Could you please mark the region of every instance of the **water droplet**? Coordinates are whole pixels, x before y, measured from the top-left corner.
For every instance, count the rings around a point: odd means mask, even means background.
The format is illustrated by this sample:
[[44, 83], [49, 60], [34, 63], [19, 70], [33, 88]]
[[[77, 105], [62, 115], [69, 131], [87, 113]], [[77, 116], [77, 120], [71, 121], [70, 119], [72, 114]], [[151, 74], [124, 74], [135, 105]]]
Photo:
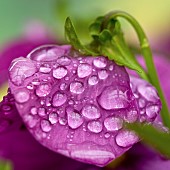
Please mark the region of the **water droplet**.
[[38, 115], [44, 117], [42, 116], [46, 116], [46, 112], [45, 108], [41, 107], [38, 109]]
[[99, 81], [97, 76], [93, 75], [94, 76], [89, 77], [88, 81], [89, 85], [96, 85], [98, 82]]
[[52, 124], [56, 124], [58, 121], [58, 117], [57, 113], [53, 112], [49, 114], [49, 120], [51, 123]]
[[45, 120], [41, 120], [41, 128], [44, 132], [48, 132], [51, 131], [52, 127], [49, 121], [44, 119]]
[[69, 100], [68, 104], [69, 102], [69, 105], [74, 105], [74, 101], [73, 100]]
[[112, 116], [113, 117], [109, 117], [104, 120], [104, 125], [108, 131], [115, 131], [121, 129], [123, 126], [123, 120], [120, 118]]
[[39, 85], [36, 90], [36, 92], [37, 96], [41, 97], [45, 97], [46, 96], [50, 93], [52, 88], [50, 84], [45, 83], [40, 85]]
[[98, 57], [100, 58], [95, 58], [93, 61], [94, 66], [96, 66], [98, 68], [102, 68], [106, 67], [107, 63], [106, 58], [102, 57]]
[[67, 124], [67, 120], [65, 118], [61, 117], [59, 117], [59, 121], [60, 125], [66, 125]]
[[68, 111], [67, 113], [68, 125], [73, 129], [75, 129], [81, 126], [83, 122], [83, 118], [82, 117], [78, 112], [74, 111]]
[[150, 105], [152, 106], [147, 106], [146, 109], [146, 115], [150, 118], [154, 118], [158, 115], [156, 114], [159, 114], [160, 108], [156, 105]]
[[82, 110], [82, 115], [89, 119], [96, 119], [100, 117], [101, 115], [99, 110], [96, 106], [91, 104], [92, 105], [85, 105]]
[[60, 86], [61, 91], [62, 90], [65, 90], [67, 88], [67, 84], [66, 83], [62, 83]]
[[99, 103], [101, 107], [107, 110], [116, 109], [118, 109], [127, 108], [129, 105], [128, 99], [126, 95], [126, 91], [124, 89], [124, 93], [120, 87], [116, 87], [118, 88], [116, 90], [115, 87], [111, 86], [109, 87], [107, 87], [102, 93], [98, 100]]
[[125, 119], [128, 123], [132, 123], [136, 121], [138, 119], [138, 115], [136, 110], [132, 110], [128, 111], [126, 116]]
[[39, 79], [33, 79], [32, 82], [33, 85], [40, 85], [40, 83]]
[[36, 119], [31, 115], [26, 115], [24, 118], [30, 128], [31, 128], [35, 127], [37, 123], [37, 119]]
[[67, 98], [66, 94], [60, 92], [56, 92], [53, 97], [52, 102], [53, 106], [56, 107], [60, 106], [64, 104], [66, 102]]
[[125, 147], [129, 147], [131, 146], [138, 141], [138, 137], [136, 135], [133, 131], [123, 130], [119, 132], [116, 136], [116, 142], [118, 146]]
[[83, 83], [76, 81], [74, 83], [73, 81], [70, 85], [70, 91], [75, 94], [79, 94], [83, 93], [85, 89], [84, 88]]
[[37, 113], [37, 108], [36, 107], [32, 107], [30, 111], [32, 115], [36, 115]]
[[61, 65], [65, 65], [65, 66], [70, 64], [71, 63], [71, 59], [66, 56], [61, 56], [63, 57], [59, 57], [57, 60], [57, 63]]
[[51, 97], [47, 97], [45, 100], [45, 105], [48, 106], [46, 107], [51, 106]]
[[29, 90], [33, 90], [34, 88], [34, 87], [30, 82], [27, 86], [28, 91]]
[[109, 68], [110, 71], [112, 71], [114, 67], [113, 65], [110, 65]]
[[14, 97], [17, 102], [21, 103], [25, 103], [26, 102], [30, 99], [30, 95], [29, 91], [25, 88], [21, 89], [19, 89], [16, 93], [15, 91]]
[[105, 135], [105, 138], [109, 138], [110, 136], [110, 134], [109, 133], [105, 133], [104, 137]]
[[145, 106], [145, 100], [141, 98], [139, 98], [138, 103], [140, 108], [144, 108]]
[[96, 133], [100, 133], [101, 132], [103, 127], [102, 128], [102, 123], [98, 121], [92, 121], [90, 122], [89, 122], [87, 126], [90, 131]]
[[55, 69], [53, 69], [53, 77], [57, 79], [61, 79], [66, 76], [68, 71], [67, 70], [65, 67], [60, 66]]
[[98, 75], [99, 79], [103, 80], [107, 78], [108, 76], [108, 75], [107, 71], [103, 69], [104, 70], [100, 70], [98, 73]]
[[39, 69], [39, 72], [44, 73], [50, 73], [51, 69], [49, 65], [47, 64], [42, 65]]
[[89, 76], [92, 72], [92, 67], [88, 64], [85, 63], [81, 64], [78, 66], [77, 73], [80, 78], [83, 78]]
[[141, 84], [138, 88], [139, 93], [146, 99], [149, 101], [154, 102], [158, 101], [159, 98], [155, 89], [155, 88], [148, 86], [142, 85]]
[[26, 58], [25, 58], [22, 57], [18, 58], [12, 61], [12, 63], [9, 69], [9, 73], [10, 79], [15, 85], [19, 86], [23, 84], [25, 79], [33, 75], [37, 70], [36, 65], [35, 67], [35, 62], [32, 61]]

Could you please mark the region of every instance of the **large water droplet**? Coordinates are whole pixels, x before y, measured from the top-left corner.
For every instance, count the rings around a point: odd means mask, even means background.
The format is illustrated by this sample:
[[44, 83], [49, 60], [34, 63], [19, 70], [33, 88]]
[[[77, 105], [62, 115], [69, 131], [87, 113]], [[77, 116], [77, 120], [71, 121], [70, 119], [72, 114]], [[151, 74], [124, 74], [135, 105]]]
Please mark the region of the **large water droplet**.
[[155, 89], [155, 88], [148, 86], [140, 85], [138, 88], [139, 93], [146, 99], [149, 101], [154, 102], [158, 101], [159, 98]]
[[27, 58], [30, 58], [32, 60], [44, 62], [48, 62], [57, 60], [57, 59], [65, 54], [65, 50], [61, 47], [63, 46], [51, 45], [43, 45], [45, 46], [41, 46], [35, 49], [28, 54]]
[[67, 97], [64, 93], [58, 92], [56, 92], [53, 97], [52, 102], [53, 106], [57, 107], [62, 105], [66, 102], [67, 98]]
[[74, 111], [68, 111], [67, 113], [68, 125], [73, 129], [75, 129], [82, 125], [83, 121], [83, 118], [82, 117], [78, 112]]
[[23, 103], [27, 102], [30, 98], [30, 94], [28, 90], [25, 88], [21, 89], [20, 89], [16, 92], [15, 92], [14, 96], [15, 100], [19, 103]]
[[36, 90], [36, 92], [37, 96], [41, 97], [45, 97], [46, 96], [50, 93], [52, 88], [50, 84], [45, 83], [40, 85], [39, 85]]
[[45, 120], [41, 120], [41, 128], [44, 132], [48, 132], [51, 131], [52, 127], [49, 121], [44, 119]]
[[98, 100], [99, 103], [101, 107], [107, 110], [116, 109], [118, 109], [127, 108], [129, 105], [128, 99], [126, 95], [126, 91], [123, 92], [120, 88], [121, 87], [117, 87], [117, 89], [114, 88], [116, 87], [111, 86], [109, 87], [107, 87], [102, 93]]
[[87, 126], [90, 131], [94, 133], [100, 133], [101, 132], [103, 127], [101, 122], [97, 121], [93, 121], [89, 122]]
[[74, 83], [73, 81], [70, 85], [70, 91], [75, 94], [79, 94], [83, 93], [85, 89], [84, 88], [83, 83], [76, 81]]
[[108, 76], [108, 75], [107, 71], [103, 69], [104, 70], [100, 70], [98, 73], [98, 75], [99, 79], [103, 80], [107, 78]]
[[37, 123], [37, 119], [33, 118], [35, 117], [31, 115], [26, 115], [24, 118], [30, 128], [31, 128], [35, 127]]
[[82, 63], [84, 64], [81, 64], [78, 66], [77, 73], [80, 78], [83, 78], [89, 76], [92, 72], [92, 67], [88, 64]]
[[146, 115], [150, 118], [154, 118], [158, 115], [156, 114], [159, 114], [160, 108], [156, 105], [150, 105], [152, 106], [147, 106], [146, 109]]
[[67, 70], [65, 67], [60, 66], [55, 69], [53, 69], [53, 77], [57, 79], [61, 79], [66, 76], [68, 71]]
[[129, 147], [131, 146], [138, 141], [138, 137], [136, 135], [133, 131], [123, 130], [119, 132], [116, 136], [116, 142], [118, 146], [125, 147]]
[[93, 75], [94, 76], [89, 77], [88, 81], [89, 85], [96, 85], [99, 81], [97, 76]]
[[53, 112], [49, 114], [49, 120], [51, 123], [52, 124], [56, 124], [58, 121], [58, 117], [57, 113]]
[[101, 115], [99, 110], [95, 105], [89, 104], [91, 105], [85, 105], [82, 110], [82, 115], [89, 119], [96, 119], [100, 117]]
[[37, 69], [36, 68], [35, 63], [28, 59], [21, 57], [19, 58], [18, 58], [14, 60], [13, 61], [9, 69], [9, 73], [11, 81], [16, 85], [18, 86], [22, 84], [23, 84], [23, 83], [26, 77], [27, 78], [31, 76], [35, 73]]
[[113, 117], [109, 117], [104, 120], [104, 125], [108, 131], [115, 131], [121, 129], [123, 126], [123, 120], [120, 118], [112, 116]]
[[66, 56], [63, 56], [59, 58], [58, 57], [57, 62], [58, 64], [63, 65], [65, 66], [70, 64], [71, 63], [71, 59]]
[[100, 58], [95, 58], [93, 61], [94, 66], [99, 67], [97, 68], [102, 68], [106, 67], [107, 63], [106, 58], [102, 57], [98, 57]]

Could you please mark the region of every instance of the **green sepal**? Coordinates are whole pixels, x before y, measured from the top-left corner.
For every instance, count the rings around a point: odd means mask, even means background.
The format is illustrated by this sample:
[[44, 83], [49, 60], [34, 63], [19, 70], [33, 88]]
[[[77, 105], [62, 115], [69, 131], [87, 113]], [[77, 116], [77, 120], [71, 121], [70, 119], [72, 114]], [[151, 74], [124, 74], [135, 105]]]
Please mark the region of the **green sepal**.
[[2, 160], [0, 160], [0, 170], [12, 170], [12, 166], [10, 162]]
[[71, 20], [69, 17], [67, 17], [65, 23], [65, 35], [68, 41], [74, 48], [80, 52], [85, 55], [97, 55], [96, 53], [88, 49], [83, 45], [82, 44], [79, 39], [76, 32]]
[[140, 136], [141, 137], [143, 142], [154, 148], [160, 152], [160, 153], [165, 155], [166, 157], [170, 158], [170, 134], [161, 130], [156, 128], [149, 124], [142, 124], [144, 125], [137, 123], [133, 123], [131, 124], [126, 124], [126, 126], [127, 128], [132, 130], [136, 132], [138, 136]]

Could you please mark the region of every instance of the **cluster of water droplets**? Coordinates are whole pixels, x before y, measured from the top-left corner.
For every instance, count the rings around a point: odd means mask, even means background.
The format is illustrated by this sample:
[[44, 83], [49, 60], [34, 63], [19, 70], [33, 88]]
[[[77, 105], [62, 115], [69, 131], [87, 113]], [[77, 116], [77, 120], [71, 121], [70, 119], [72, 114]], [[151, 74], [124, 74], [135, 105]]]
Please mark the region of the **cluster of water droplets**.
[[143, 80], [136, 77], [132, 77], [131, 75], [130, 80], [131, 78], [131, 83], [133, 94], [134, 94], [136, 99], [138, 103], [139, 111], [139, 121], [142, 122], [153, 122], [160, 112], [161, 108], [161, 102], [156, 90], [156, 89], [147, 82]]
[[[137, 136], [132, 132], [123, 129], [123, 125], [124, 121], [129, 122], [134, 122], [139, 120], [139, 113], [135, 97], [139, 99], [140, 115], [144, 108], [143, 116], [145, 113], [151, 119], [155, 117], [154, 112], [160, 112], [156, 105], [151, 104], [155, 98], [155, 96], [141, 93], [144, 91], [142, 86], [136, 91], [134, 92], [136, 96], [134, 97], [130, 87], [130, 80], [124, 68], [117, 65], [113, 62], [104, 57], [77, 57], [77, 52], [74, 56], [74, 52], [70, 50], [70, 46], [45, 46], [35, 50], [28, 55], [24, 60], [25, 64], [23, 62], [23, 58], [19, 58], [12, 63], [10, 70], [10, 85], [15, 98], [18, 110], [32, 133], [38, 135], [38, 139], [42, 138], [47, 139], [53, 138], [52, 134], [59, 128], [64, 128], [63, 133], [67, 130], [66, 141], [69, 142], [78, 143], [85, 142], [85, 140], [94, 140], [93, 137], [98, 138], [102, 138], [105, 144], [113, 145], [114, 144], [119, 148], [127, 148], [129, 147], [138, 141]], [[146, 98], [137, 97], [138, 92]], [[145, 104], [146, 99], [151, 102], [150, 104]], [[100, 145], [99, 141], [95, 140], [94, 143]], [[36, 129], [42, 129], [37, 131]]]

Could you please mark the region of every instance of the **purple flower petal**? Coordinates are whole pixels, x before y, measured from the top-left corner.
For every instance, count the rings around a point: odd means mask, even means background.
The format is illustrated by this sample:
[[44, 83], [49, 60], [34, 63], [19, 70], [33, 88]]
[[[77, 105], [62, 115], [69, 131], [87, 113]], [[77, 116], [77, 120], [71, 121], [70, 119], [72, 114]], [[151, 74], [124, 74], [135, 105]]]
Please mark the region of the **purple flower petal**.
[[[132, 91], [130, 87], [130, 81], [127, 73], [124, 68], [117, 65], [112, 61], [110, 61], [104, 57], [83, 57], [71, 50], [70, 46], [66, 45], [64, 46], [45, 46], [37, 49], [32, 52], [25, 58], [19, 58], [13, 61], [10, 68], [10, 87], [16, 102], [16, 106], [28, 129], [35, 138], [42, 144], [48, 148], [64, 155], [83, 162], [93, 164], [100, 166], [104, 166], [128, 150], [132, 145], [138, 141], [138, 137], [132, 132], [123, 129], [123, 121], [131, 122], [139, 120], [152, 122], [156, 117], [160, 110], [161, 105], [155, 89], [146, 82], [137, 78], [132, 78]], [[138, 104], [142, 99], [146, 104], [138, 108]]]
[[46, 148], [40, 145], [31, 135], [27, 130], [24, 125], [22, 120], [19, 115], [15, 106], [14, 99], [13, 95], [9, 91], [7, 95], [0, 104], [0, 158], [7, 159], [11, 160], [14, 168], [16, 170], [39, 170], [37, 169], [46, 170], [46, 169], [53, 170], [59, 170], [57, 169], [63, 170], [67, 169], [74, 170], [84, 169], [85, 170], [92, 169], [96, 170], [100, 170], [100, 168], [95, 167], [78, 162], [53, 152]]

